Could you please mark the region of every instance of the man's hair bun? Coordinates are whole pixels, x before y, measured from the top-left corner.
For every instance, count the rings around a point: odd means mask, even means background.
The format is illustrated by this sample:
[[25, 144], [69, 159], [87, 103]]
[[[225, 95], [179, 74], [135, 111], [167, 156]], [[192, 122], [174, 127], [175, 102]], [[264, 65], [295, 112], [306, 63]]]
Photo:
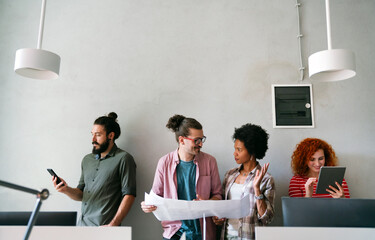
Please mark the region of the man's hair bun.
[[108, 117], [111, 118], [116, 121], [118, 116], [115, 112], [112, 112], [108, 114]]
[[176, 114], [177, 115], [175, 115], [171, 117], [166, 125], [166, 127], [170, 129], [174, 132], [177, 132], [178, 131], [181, 124], [186, 117], [185, 116]]

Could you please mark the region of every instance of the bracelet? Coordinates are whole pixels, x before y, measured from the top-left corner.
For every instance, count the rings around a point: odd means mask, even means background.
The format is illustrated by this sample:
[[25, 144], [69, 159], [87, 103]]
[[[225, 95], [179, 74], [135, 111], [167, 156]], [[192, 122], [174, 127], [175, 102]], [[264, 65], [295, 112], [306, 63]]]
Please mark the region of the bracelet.
[[264, 199], [264, 195], [262, 194], [258, 195], [260, 196], [255, 196], [257, 195], [254, 196], [256, 200], [260, 200]]

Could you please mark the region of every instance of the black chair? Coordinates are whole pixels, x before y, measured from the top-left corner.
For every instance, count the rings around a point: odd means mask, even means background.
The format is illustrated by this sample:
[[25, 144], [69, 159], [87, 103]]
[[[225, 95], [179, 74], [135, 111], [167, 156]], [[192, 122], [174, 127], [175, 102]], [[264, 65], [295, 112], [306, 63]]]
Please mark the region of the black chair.
[[342, 199], [320, 198], [306, 198], [282, 197], [282, 206], [284, 226], [297, 227], [364, 227], [375, 228], [375, 199]]
[[[77, 216], [77, 212], [68, 212], [62, 211], [60, 212], [39, 212], [36, 221], [35, 225], [40, 226], [76, 226]], [[0, 212], [0, 225], [16, 225], [27, 226], [30, 217], [32, 212], [21, 212], [16, 211], [12, 212]]]

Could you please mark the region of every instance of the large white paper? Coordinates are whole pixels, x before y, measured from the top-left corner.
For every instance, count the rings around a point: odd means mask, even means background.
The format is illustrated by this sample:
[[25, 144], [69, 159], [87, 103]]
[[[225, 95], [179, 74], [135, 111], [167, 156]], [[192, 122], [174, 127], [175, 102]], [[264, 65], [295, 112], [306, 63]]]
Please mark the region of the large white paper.
[[145, 205], [154, 205], [158, 208], [153, 212], [156, 218], [160, 221], [165, 221], [196, 219], [201, 218], [204, 214], [206, 217], [215, 216], [222, 218], [241, 218], [250, 214], [249, 195], [245, 195], [242, 199], [236, 200], [211, 200], [189, 201], [173, 199], [169, 199], [163, 198], [157, 195], [151, 190], [150, 194], [145, 193]]

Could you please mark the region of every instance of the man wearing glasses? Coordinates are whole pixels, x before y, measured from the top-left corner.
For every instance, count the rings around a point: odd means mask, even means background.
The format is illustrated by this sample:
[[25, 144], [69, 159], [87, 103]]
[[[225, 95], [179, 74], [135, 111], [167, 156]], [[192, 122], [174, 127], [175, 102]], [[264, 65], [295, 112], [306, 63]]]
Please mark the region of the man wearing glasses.
[[[192, 118], [187, 118], [181, 115], [175, 115], [168, 120], [167, 127], [175, 133], [176, 140], [178, 143], [178, 149], [164, 156], [159, 160], [156, 171], [152, 188], [152, 191], [163, 198], [186, 200], [221, 200], [222, 189], [216, 161], [215, 157], [200, 151], [206, 138], [203, 134], [202, 125], [196, 120]], [[185, 231], [187, 239], [198, 240], [202, 239], [203, 226], [202, 219], [195, 219], [193, 220], [171, 221], [162, 221], [162, 226], [164, 230], [163, 237], [164, 240], [178, 240]], [[216, 228], [211, 217], [205, 219], [207, 225], [206, 234], [206, 239], [216, 239]], [[150, 205], [146, 205], [143, 201], [140, 206], [144, 212], [148, 213], [156, 210], [156, 206]]]

